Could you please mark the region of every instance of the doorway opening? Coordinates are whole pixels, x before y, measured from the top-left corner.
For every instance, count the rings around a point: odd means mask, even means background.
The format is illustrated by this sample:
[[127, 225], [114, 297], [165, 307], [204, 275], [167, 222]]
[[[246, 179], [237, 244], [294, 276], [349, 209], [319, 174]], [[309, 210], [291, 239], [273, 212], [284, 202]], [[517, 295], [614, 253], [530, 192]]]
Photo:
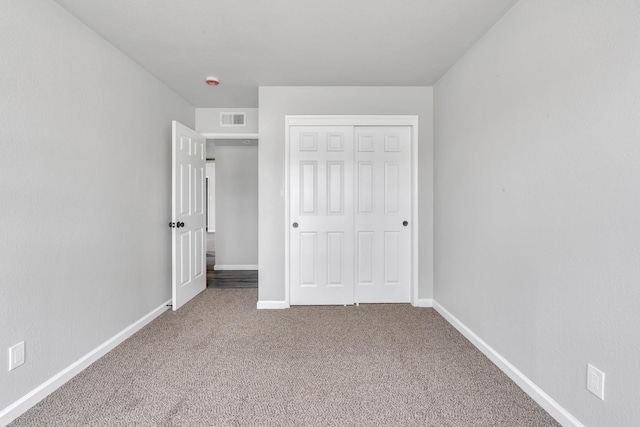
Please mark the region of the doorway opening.
[[[231, 139], [215, 139], [207, 141], [207, 178], [208, 183], [207, 198], [207, 288], [257, 288], [257, 140]], [[254, 245], [256, 253], [255, 258], [251, 256]]]

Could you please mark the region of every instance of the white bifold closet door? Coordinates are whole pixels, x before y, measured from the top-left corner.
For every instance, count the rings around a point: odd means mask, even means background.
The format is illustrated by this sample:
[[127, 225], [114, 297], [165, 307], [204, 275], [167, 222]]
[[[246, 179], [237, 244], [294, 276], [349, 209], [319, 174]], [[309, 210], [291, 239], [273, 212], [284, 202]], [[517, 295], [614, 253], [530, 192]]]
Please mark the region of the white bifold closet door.
[[290, 305], [304, 305], [410, 302], [411, 262], [411, 126], [290, 126], [290, 133], [290, 277]]

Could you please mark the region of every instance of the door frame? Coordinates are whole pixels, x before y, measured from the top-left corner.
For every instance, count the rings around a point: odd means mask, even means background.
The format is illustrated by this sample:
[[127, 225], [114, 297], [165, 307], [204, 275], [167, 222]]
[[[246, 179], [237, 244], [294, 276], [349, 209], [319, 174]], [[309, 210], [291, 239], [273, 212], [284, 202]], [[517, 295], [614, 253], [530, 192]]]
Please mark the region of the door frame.
[[290, 307], [290, 236], [291, 230], [290, 221], [290, 126], [411, 126], [411, 161], [411, 216], [410, 221], [412, 225], [411, 244], [411, 305], [418, 306], [419, 267], [418, 250], [419, 245], [418, 234], [419, 227], [418, 220], [418, 115], [285, 115], [285, 183], [284, 187], [285, 209], [285, 307]]

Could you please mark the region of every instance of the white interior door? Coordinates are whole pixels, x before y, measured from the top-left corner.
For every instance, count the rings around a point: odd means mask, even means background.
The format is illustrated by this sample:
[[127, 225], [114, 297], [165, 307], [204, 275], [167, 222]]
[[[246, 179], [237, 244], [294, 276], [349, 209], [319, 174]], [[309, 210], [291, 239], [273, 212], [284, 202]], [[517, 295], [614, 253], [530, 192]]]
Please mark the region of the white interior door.
[[353, 300], [357, 303], [392, 303], [411, 302], [411, 127], [405, 126], [355, 127], [355, 228], [356, 274]]
[[172, 228], [172, 307], [175, 311], [206, 288], [206, 251], [205, 226], [206, 222], [205, 203], [205, 171], [206, 157], [205, 150], [206, 140], [202, 135], [173, 120], [172, 125], [172, 220], [170, 224]]
[[329, 126], [303, 127], [293, 126], [289, 128], [290, 166], [290, 278], [290, 303], [296, 305], [353, 304], [353, 266], [354, 262], [353, 239], [353, 126]]

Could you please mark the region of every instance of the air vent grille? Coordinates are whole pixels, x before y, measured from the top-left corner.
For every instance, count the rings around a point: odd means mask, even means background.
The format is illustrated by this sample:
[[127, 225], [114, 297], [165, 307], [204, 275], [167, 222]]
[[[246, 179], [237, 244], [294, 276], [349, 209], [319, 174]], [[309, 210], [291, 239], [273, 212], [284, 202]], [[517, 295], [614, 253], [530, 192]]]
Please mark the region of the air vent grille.
[[220, 126], [226, 127], [231, 126], [245, 126], [246, 124], [245, 117], [246, 119], [246, 113], [242, 112], [243, 113], [228, 113], [222, 112], [224, 113], [220, 113]]

